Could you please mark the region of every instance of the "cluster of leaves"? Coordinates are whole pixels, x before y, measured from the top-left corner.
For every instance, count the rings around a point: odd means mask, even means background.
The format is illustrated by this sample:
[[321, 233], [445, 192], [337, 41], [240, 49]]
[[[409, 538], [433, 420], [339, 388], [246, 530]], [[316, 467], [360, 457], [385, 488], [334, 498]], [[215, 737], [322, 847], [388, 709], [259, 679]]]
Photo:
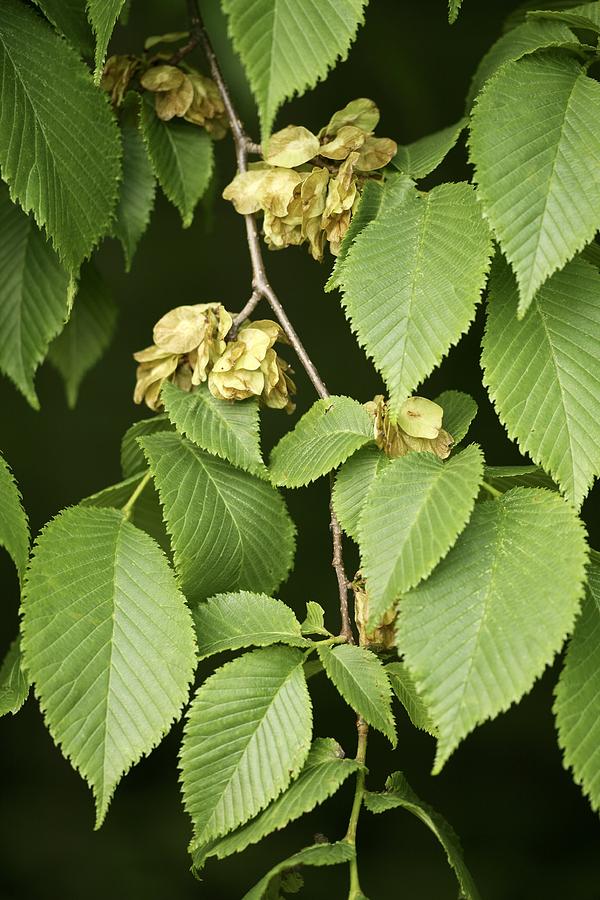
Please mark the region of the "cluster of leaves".
[[[122, 440], [122, 480], [61, 512], [38, 535], [32, 551], [26, 515], [12, 473], [0, 457], [0, 536], [18, 571], [22, 589], [22, 627], [0, 668], [0, 712], [18, 712], [32, 684], [54, 741], [93, 789], [98, 827], [106, 815], [116, 785], [129, 768], [157, 745], [186, 705], [198, 661], [229, 652], [231, 657], [199, 685], [187, 710], [180, 762], [184, 803], [193, 824], [193, 867], [237, 853], [327, 800], [352, 775], [359, 803], [374, 814], [399, 807], [417, 815], [441, 842], [466, 900], [479, 896], [449, 825], [413, 794], [401, 772], [390, 776], [382, 793], [365, 790], [365, 758], [349, 759], [333, 737], [314, 737], [307, 679], [322, 671], [364, 725], [396, 743], [393, 698], [437, 742], [434, 773], [477, 725], [520, 700], [571, 636], [555, 696], [555, 714], [566, 762], [594, 808], [600, 808], [600, 554], [589, 550], [578, 510], [600, 470], [600, 273], [594, 236], [600, 225], [600, 88], [588, 65], [597, 58], [600, 2], [532, 12], [511, 20], [473, 77], [464, 120], [396, 151], [373, 137], [375, 105], [355, 100], [317, 136], [297, 125], [269, 137], [279, 104], [325, 77], [362, 24], [365, 0], [323, 0], [319, 5], [279, 3], [279, 0], [221, 0], [260, 113], [265, 162], [246, 174], [253, 195], [252, 210], [265, 207], [268, 177], [294, 181], [283, 211], [266, 210], [283, 220], [318, 168], [325, 170], [327, 193], [349, 174], [345, 227], [328, 287], [339, 290], [352, 329], [386, 383], [387, 399], [361, 404], [350, 396], [321, 397], [264, 460], [259, 442], [259, 397], [265, 405], [287, 405], [290, 387], [272, 344], [281, 334], [272, 323], [245, 324], [235, 336], [230, 316], [216, 303], [176, 308], [156, 325], [153, 346], [140, 355], [138, 396], [165, 413], [134, 423]], [[141, 74], [142, 97], [125, 91], [118, 120], [99, 84], [113, 27], [124, 0], [87, 0], [95, 41], [95, 86], [83, 58], [90, 55], [85, 18], [69, 6], [38, 0], [39, 14], [21, 0], [4, 0], [0, 15], [0, 366], [34, 406], [34, 372], [46, 354], [64, 376], [71, 403], [84, 374], [110, 340], [116, 309], [89, 257], [102, 237], [115, 236], [128, 264], [150, 218], [156, 181], [179, 209], [185, 226], [210, 179], [213, 152], [211, 134], [188, 120], [203, 86], [214, 101], [209, 121], [223, 117], [207, 81], [161, 56]], [[327, 628], [324, 608], [308, 601], [303, 622], [275, 595], [293, 567], [295, 530], [279, 488], [298, 489], [329, 473], [336, 473], [332, 501], [339, 525], [360, 551], [355, 617], [360, 646]], [[449, 390], [436, 399], [444, 418], [412, 394], [468, 329], [487, 286], [487, 324], [483, 348], [484, 380], [502, 423], [534, 465], [486, 467], [482, 449], [464, 441], [478, 408], [468, 395]], [[344, 839], [305, 848], [270, 871], [246, 896], [264, 898], [299, 889], [298, 867], [355, 863], [355, 840], [351, 828]], [[432, 173], [468, 126], [474, 183], [442, 184], [424, 192], [418, 183]], [[357, 194], [353, 171], [369, 171], [361, 152], [377, 155], [379, 177], [362, 180]], [[323, 166], [301, 168], [318, 157], [341, 161], [338, 171]], [[310, 240], [302, 207], [299, 223], [282, 222]]]

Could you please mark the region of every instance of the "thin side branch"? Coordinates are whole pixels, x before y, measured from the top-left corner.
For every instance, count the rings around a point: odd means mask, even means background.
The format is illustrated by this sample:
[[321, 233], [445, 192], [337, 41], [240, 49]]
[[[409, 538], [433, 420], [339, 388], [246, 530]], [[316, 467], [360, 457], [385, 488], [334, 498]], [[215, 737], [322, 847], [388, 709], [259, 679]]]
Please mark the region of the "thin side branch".
[[230, 341], [237, 335], [237, 331], [239, 327], [252, 313], [260, 301], [263, 297], [260, 291], [254, 289], [250, 298], [242, 309], [233, 320], [232, 326], [227, 336]]
[[[261, 298], [265, 298], [320, 398], [325, 399], [330, 396], [326, 386], [287, 315], [267, 276], [263, 259], [257, 223], [254, 214], [244, 215], [248, 248], [251, 261], [253, 294], [245, 307], [236, 317], [233, 327], [237, 329], [241, 323], [253, 310]], [[212, 77], [219, 89], [228, 118], [234, 140], [238, 172], [247, 172], [248, 153], [261, 154], [261, 147], [250, 140], [246, 132], [232, 100], [218, 61], [202, 19], [197, 0], [187, 0], [190, 19], [190, 33], [203, 48], [211, 70]], [[334, 548], [333, 563], [338, 583], [341, 619], [341, 635], [349, 641], [353, 640], [348, 611], [348, 581], [343, 567], [341, 530], [334, 512], [331, 507], [331, 528]]]

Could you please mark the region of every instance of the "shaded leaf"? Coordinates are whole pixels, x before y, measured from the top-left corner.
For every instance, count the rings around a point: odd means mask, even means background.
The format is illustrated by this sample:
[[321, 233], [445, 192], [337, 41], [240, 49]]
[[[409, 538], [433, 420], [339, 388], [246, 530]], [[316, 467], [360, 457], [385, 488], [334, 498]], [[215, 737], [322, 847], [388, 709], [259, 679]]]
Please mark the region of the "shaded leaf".
[[4, 459], [0, 454], [0, 545], [6, 549], [15, 564], [20, 579], [23, 579], [29, 556], [29, 527], [27, 517], [23, 508], [21, 494], [10, 468]]
[[46, 17], [58, 31], [62, 33], [72, 46], [84, 55], [89, 57], [93, 56], [93, 42], [91, 30], [87, 17], [83, 0], [33, 0], [43, 12]]
[[16, 638], [12, 643], [0, 667], [0, 717], [9, 713], [15, 715], [24, 704], [29, 694], [30, 682], [22, 670], [21, 663], [20, 639]]
[[120, 145], [117, 128], [105, 97], [93, 87], [87, 69], [74, 50], [24, 4], [14, 0], [3, 0], [0, 30], [0, 163], [3, 178], [10, 186], [12, 198], [18, 200], [26, 212], [33, 211], [37, 224], [45, 227], [62, 260], [74, 271], [107, 230], [115, 201], [120, 173]]
[[479, 900], [480, 896], [475, 884], [464, 862], [462, 848], [459, 840], [454, 831], [444, 818], [431, 807], [420, 800], [409, 785], [401, 772], [395, 772], [386, 780], [386, 790], [382, 793], [366, 792], [364, 802], [366, 807], [370, 812], [379, 813], [396, 808], [404, 808], [422, 821], [434, 834], [444, 849], [449, 863], [456, 875], [460, 889], [460, 897], [466, 900]]
[[541, 467], [533, 465], [527, 466], [512, 466], [486, 467], [484, 473], [485, 481], [497, 490], [504, 492], [518, 486], [544, 488], [556, 491], [556, 486], [552, 480]]
[[35, 372], [47, 353], [51, 341], [61, 329], [68, 315], [69, 301], [69, 276], [51, 247], [30, 217], [24, 214], [20, 208], [12, 203], [4, 186], [0, 184], [0, 269], [2, 276], [0, 283], [0, 368], [13, 382], [35, 409], [40, 408], [34, 384]]
[[[143, 489], [136, 501], [130, 516], [130, 521], [136, 526], [154, 538], [166, 553], [170, 553], [170, 542], [162, 516], [162, 511], [157, 492], [153, 484], [149, 482]], [[145, 470], [120, 482], [105, 488], [81, 500], [79, 505], [105, 508], [122, 509], [126, 504], [145, 475]]]
[[122, 474], [126, 478], [138, 473], [143, 472], [147, 469], [147, 462], [143, 452], [138, 442], [139, 437], [166, 431], [173, 431], [173, 426], [166, 415], [156, 415], [133, 423], [124, 434], [121, 444], [121, 462]]
[[261, 900], [268, 896], [267, 892], [275, 879], [286, 872], [302, 865], [319, 866], [347, 864], [355, 857], [355, 849], [347, 842], [341, 841], [333, 844], [324, 843], [315, 844], [300, 851], [271, 869], [255, 887], [245, 894], [242, 900]]
[[600, 809], [600, 555], [592, 551], [588, 573], [587, 594], [565, 657], [564, 665], [556, 689], [556, 700], [554, 706], [559, 743], [564, 752], [564, 765], [572, 769], [574, 779], [588, 797], [594, 811]]
[[123, 174], [115, 216], [114, 231], [115, 236], [121, 243], [125, 259], [126, 271], [130, 271], [134, 255], [140, 240], [148, 226], [154, 203], [156, 182], [147, 149], [139, 129], [137, 118], [139, 107], [139, 99], [134, 95], [131, 100], [126, 98], [126, 109], [121, 124], [121, 132], [123, 148]]
[[86, 264], [82, 271], [73, 308], [67, 324], [49, 348], [48, 359], [64, 379], [68, 404], [72, 408], [76, 405], [79, 388], [82, 380], [89, 370], [95, 365], [105, 352], [112, 338], [117, 318], [117, 308], [110, 290], [96, 269], [92, 264]]
[[432, 134], [427, 135], [408, 145], [399, 145], [397, 153], [392, 162], [395, 167], [416, 180], [423, 178], [435, 170], [457, 142], [468, 121], [465, 117], [456, 123]]
[[192, 222], [196, 205], [205, 192], [211, 179], [213, 164], [213, 146], [212, 141], [204, 129], [184, 122], [163, 122], [156, 116], [152, 100], [147, 97], [142, 100], [140, 119], [141, 129], [157, 180], [166, 196], [180, 212], [184, 227], [189, 227]]
[[113, 31], [124, 5], [124, 0], [86, 0], [87, 13], [94, 32], [96, 42], [95, 57], [95, 80], [99, 82], [105, 62], [107, 49]]

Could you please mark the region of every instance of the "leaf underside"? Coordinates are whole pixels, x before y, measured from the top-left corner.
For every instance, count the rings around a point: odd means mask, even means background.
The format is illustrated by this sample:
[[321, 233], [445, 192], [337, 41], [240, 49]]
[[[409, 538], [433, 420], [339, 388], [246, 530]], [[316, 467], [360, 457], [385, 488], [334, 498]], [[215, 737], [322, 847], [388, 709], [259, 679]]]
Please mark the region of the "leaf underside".
[[120, 144], [117, 127], [105, 96], [93, 86], [87, 69], [74, 50], [30, 9], [16, 0], [3, 0], [0, 24], [0, 164], [3, 179], [9, 184], [12, 198], [18, 200], [26, 212], [32, 211], [39, 226], [45, 227], [61, 258], [71, 270], [76, 270], [108, 228], [117, 193], [120, 170]]
[[47, 354], [51, 340], [59, 333], [68, 315], [69, 297], [69, 276], [51, 246], [37, 228], [33, 219], [12, 203], [4, 186], [0, 184], [0, 269], [2, 276], [0, 283], [0, 368], [13, 382], [35, 409], [40, 407], [35, 389], [34, 376], [38, 367]]

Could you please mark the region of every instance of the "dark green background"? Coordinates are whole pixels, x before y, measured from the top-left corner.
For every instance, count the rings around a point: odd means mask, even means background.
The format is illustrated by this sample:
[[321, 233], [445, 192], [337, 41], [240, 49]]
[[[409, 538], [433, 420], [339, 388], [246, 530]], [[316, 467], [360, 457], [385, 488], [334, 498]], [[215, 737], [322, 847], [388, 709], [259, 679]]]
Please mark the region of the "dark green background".
[[[18, 716], [0, 720], [0, 900], [122, 900], [186, 900], [197, 897], [236, 900], [274, 863], [312, 840], [317, 831], [335, 839], [344, 833], [351, 797], [350, 785], [315, 813], [239, 857], [207, 866], [202, 885], [190, 877], [186, 849], [190, 828], [180, 803], [175, 762], [182, 727], [177, 726], [159, 749], [135, 768], [119, 786], [103, 830], [94, 833], [91, 793], [50, 741], [33, 698]], [[131, 352], [149, 344], [152, 324], [165, 310], [180, 304], [218, 300], [234, 311], [249, 297], [249, 268], [241, 220], [218, 196], [234, 169], [229, 140], [217, 144], [217, 186], [212, 203], [203, 203], [190, 230], [182, 231], [177, 213], [161, 197], [129, 277], [124, 275], [120, 248], [108, 241], [96, 257], [121, 309], [118, 333], [108, 354], [84, 382], [76, 411], [68, 411], [57, 374], [45, 365], [38, 378], [42, 412], [33, 412], [7, 381], [0, 381], [1, 447], [21, 486], [34, 533], [61, 508], [119, 479], [119, 442], [128, 425], [145, 414], [131, 402], [134, 374]], [[436, 779], [430, 776], [434, 742], [412, 729], [399, 711], [399, 748], [393, 753], [377, 733], [370, 740], [371, 787], [380, 788], [385, 773], [401, 767], [420, 795], [444, 813], [462, 837], [468, 862], [486, 900], [599, 900], [598, 821], [562, 766], [551, 713], [555, 666], [520, 704], [470, 736]], [[317, 130], [333, 111], [358, 95], [374, 97], [383, 112], [379, 132], [405, 143], [454, 122], [462, 113], [464, 95], [478, 59], [499, 33], [503, 19], [516, 3], [467, 0], [458, 24], [448, 27], [444, 0], [372, 0], [351, 57], [312, 93], [286, 106], [277, 122], [302, 122]], [[381, 389], [380, 381], [357, 346], [341, 313], [338, 296], [322, 292], [331, 260], [320, 266], [302, 248], [266, 255], [273, 282], [332, 393], [349, 393], [364, 402]], [[441, 849], [419, 821], [400, 811], [377, 817], [363, 813], [358, 831], [363, 887], [371, 899], [450, 900], [458, 893]], [[302, 613], [304, 600], [316, 599], [326, 607], [332, 628], [337, 626], [336, 589], [330, 562], [326, 484], [287, 494], [300, 533], [296, 569], [280, 595]], [[474, 392], [481, 408], [471, 436], [482, 442], [489, 464], [519, 461], [480, 388], [479, 347], [482, 316], [421, 392], [430, 396], [450, 387]], [[183, 2], [134, 0], [130, 24], [114, 38], [117, 50], [139, 50], [144, 35], [183, 28]], [[322, 679], [314, 681], [316, 733], [337, 737], [350, 755], [356, 742], [353, 718]], [[256, 134], [256, 121], [241, 71], [229, 50], [217, 3], [205, 1], [206, 15], [244, 117]], [[16, 631], [18, 594], [15, 575], [4, 553], [1, 560], [1, 651]], [[345, 898], [346, 869], [307, 871], [305, 897]], [[469, 178], [464, 144], [452, 152], [431, 182]], [[265, 411], [263, 431], [266, 451], [290, 423], [281, 413]], [[300, 413], [315, 399], [306, 378], [298, 371]], [[347, 548], [348, 571], [356, 569], [355, 550]], [[591, 500], [584, 508], [594, 540]]]

